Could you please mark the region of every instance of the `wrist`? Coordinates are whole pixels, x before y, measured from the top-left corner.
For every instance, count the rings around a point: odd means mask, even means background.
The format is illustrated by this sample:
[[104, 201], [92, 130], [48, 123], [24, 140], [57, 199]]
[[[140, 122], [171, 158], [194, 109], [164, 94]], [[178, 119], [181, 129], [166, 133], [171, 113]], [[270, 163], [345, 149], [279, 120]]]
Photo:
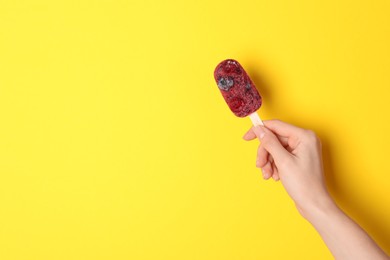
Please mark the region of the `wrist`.
[[330, 196], [331, 195], [327, 194], [326, 195], [319, 197], [313, 201], [309, 204], [303, 206], [299, 205], [297, 205], [297, 207], [301, 215], [307, 220], [312, 223], [328, 214], [331, 214], [340, 210], [334, 201]]

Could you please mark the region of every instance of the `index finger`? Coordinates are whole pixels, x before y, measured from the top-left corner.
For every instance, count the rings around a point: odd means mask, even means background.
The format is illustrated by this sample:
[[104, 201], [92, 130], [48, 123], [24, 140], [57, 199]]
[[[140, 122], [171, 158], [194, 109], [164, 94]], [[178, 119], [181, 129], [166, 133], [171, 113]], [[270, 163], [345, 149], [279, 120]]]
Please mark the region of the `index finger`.
[[[243, 137], [244, 140], [248, 141], [252, 140], [257, 139], [257, 137], [253, 130], [253, 125], [245, 134]], [[279, 140], [282, 144], [284, 146], [288, 145], [288, 138], [283, 136], [281, 136], [275, 133], [275, 134]]]
[[266, 127], [276, 134], [280, 136], [289, 138], [292, 137], [296, 137], [300, 136], [304, 133], [304, 129], [295, 126], [284, 122], [279, 120], [265, 120], [263, 122]]

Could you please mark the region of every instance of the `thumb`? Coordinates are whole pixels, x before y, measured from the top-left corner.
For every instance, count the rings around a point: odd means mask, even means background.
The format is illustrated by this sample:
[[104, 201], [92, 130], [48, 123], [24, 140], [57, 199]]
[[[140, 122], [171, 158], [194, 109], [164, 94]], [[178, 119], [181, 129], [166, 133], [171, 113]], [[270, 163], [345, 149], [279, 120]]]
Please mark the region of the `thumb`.
[[263, 126], [257, 126], [252, 128], [257, 137], [261, 142], [261, 146], [271, 154], [274, 159], [276, 166], [283, 164], [285, 160], [291, 157], [290, 153], [286, 150], [275, 135], [270, 130]]

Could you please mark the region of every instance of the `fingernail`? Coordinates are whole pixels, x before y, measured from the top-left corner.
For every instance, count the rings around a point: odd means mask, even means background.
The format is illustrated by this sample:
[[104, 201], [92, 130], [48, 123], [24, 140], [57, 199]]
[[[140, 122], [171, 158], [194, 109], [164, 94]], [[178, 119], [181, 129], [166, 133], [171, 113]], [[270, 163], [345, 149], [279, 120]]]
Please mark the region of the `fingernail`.
[[262, 169], [263, 177], [265, 179], [267, 179], [268, 175], [269, 174], [265, 171], [267, 170]]
[[255, 134], [260, 138], [258, 139], [262, 139], [264, 137], [265, 133], [265, 132], [262, 126], [256, 126], [255, 128], [254, 126], [254, 130]]

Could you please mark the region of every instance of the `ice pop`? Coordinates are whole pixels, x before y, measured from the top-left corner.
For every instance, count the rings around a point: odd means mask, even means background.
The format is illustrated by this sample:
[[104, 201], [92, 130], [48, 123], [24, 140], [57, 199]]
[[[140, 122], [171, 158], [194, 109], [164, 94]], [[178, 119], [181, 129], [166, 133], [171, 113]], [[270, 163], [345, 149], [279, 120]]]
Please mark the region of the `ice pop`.
[[256, 111], [262, 106], [262, 98], [248, 75], [240, 64], [235, 60], [231, 59], [227, 59], [218, 64], [214, 72], [214, 77], [220, 91], [230, 109], [236, 116], [241, 117], [249, 116], [255, 126], [263, 124]]

